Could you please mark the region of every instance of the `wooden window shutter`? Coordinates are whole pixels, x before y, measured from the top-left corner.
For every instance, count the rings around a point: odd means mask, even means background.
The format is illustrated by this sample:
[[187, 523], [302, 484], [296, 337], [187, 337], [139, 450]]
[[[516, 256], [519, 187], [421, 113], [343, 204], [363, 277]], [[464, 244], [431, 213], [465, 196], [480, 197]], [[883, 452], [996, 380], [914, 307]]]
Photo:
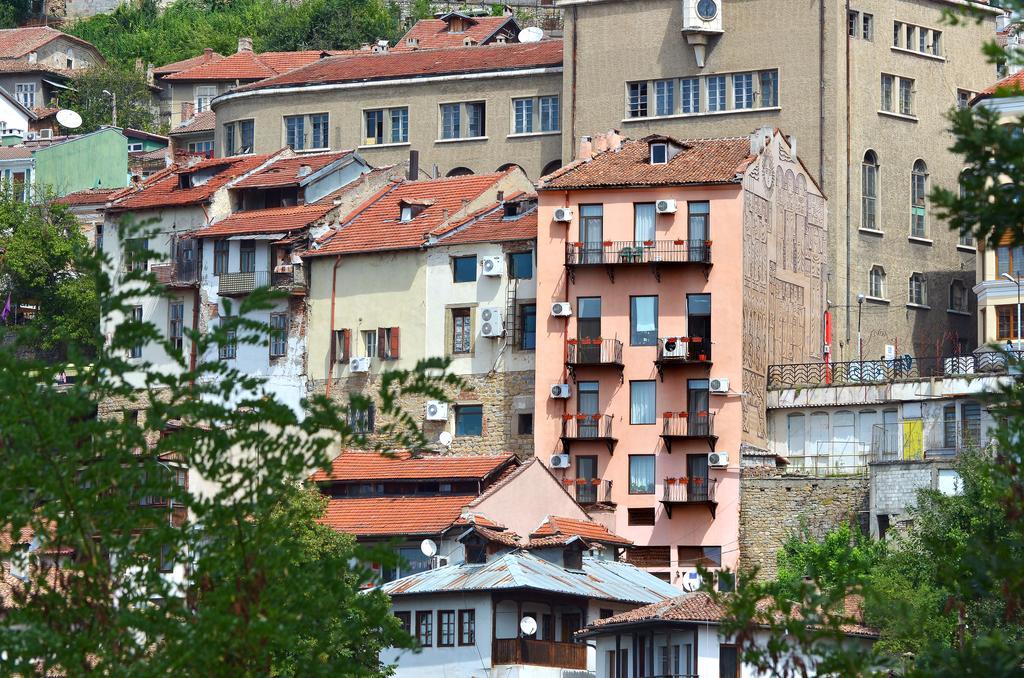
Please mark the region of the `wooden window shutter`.
[[342, 337], [342, 361], [347, 363], [351, 356], [351, 329], [344, 329], [341, 331]]
[[391, 330], [391, 344], [390, 346], [392, 359], [398, 359], [400, 354], [400, 347], [399, 328], [394, 326]]
[[377, 347], [378, 357], [383, 360], [386, 356], [386, 351], [385, 347], [386, 339], [386, 328], [378, 328], [378, 336]]

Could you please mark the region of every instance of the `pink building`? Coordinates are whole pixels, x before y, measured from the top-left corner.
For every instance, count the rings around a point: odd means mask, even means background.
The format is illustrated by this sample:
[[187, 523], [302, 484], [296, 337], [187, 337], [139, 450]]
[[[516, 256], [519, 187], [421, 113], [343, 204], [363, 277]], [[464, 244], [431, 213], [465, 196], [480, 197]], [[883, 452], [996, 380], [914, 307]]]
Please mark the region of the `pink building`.
[[764, 128], [749, 137], [686, 141], [655, 135], [624, 143], [614, 132], [582, 143], [579, 160], [542, 179], [539, 185], [535, 449], [596, 519], [637, 544], [628, 559], [677, 585], [698, 562], [710, 567], [736, 567], [739, 556], [738, 529], [740, 465], [762, 462], [767, 453], [764, 399], [768, 364], [822, 360], [826, 270], [826, 200], [796, 156], [796, 147], [776, 130]]

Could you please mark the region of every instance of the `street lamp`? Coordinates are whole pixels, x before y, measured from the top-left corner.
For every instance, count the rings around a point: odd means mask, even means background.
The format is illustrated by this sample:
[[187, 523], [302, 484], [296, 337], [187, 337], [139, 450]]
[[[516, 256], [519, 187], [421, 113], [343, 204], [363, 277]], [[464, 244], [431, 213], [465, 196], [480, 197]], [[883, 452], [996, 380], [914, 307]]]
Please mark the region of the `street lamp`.
[[112, 102], [112, 126], [117, 128], [117, 97], [116, 93], [108, 90], [104, 89], [102, 93], [107, 96], [111, 98]]
[[1008, 280], [1016, 285], [1017, 289], [1016, 327], [1016, 341], [1015, 348], [1019, 349], [1022, 337], [1021, 334], [1021, 326], [1022, 322], [1021, 313], [1021, 280], [1013, 276], [1008, 271], [1002, 274], [1003, 278]]
[[859, 361], [863, 362], [863, 351], [861, 327], [862, 311], [863, 304], [865, 300], [865, 296], [863, 293], [859, 293], [857, 297], [858, 309], [858, 357]]

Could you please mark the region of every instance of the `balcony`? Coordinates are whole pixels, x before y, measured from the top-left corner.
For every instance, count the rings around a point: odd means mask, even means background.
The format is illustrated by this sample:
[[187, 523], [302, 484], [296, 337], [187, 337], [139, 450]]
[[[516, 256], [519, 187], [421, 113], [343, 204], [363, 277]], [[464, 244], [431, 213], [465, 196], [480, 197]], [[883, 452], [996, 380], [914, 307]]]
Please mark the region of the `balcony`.
[[712, 478], [697, 476], [690, 478], [686, 477], [672, 478], [665, 478], [664, 482], [663, 497], [661, 501], [666, 510], [667, 515], [671, 519], [673, 506], [705, 506], [709, 508], [712, 518], [715, 517], [717, 506], [716, 492], [717, 480]]
[[715, 414], [705, 411], [689, 413], [684, 411], [676, 413], [670, 412], [663, 412], [663, 429], [661, 437], [665, 443], [668, 453], [672, 454], [672, 446], [674, 442], [683, 442], [695, 440], [706, 440], [712, 452], [714, 451], [718, 438], [714, 431], [714, 420]]
[[614, 504], [612, 497], [612, 482], [595, 478], [565, 478], [562, 482], [566, 486], [566, 490], [575, 496], [576, 502], [582, 505], [607, 504]]
[[593, 414], [565, 414], [563, 418], [561, 437], [564, 453], [569, 454], [572, 443], [599, 442], [605, 443], [610, 454], [613, 454], [617, 439], [613, 437], [612, 428], [613, 419], [611, 415]]
[[492, 666], [507, 665], [531, 665], [579, 670], [587, 670], [587, 646], [583, 644], [521, 638], [493, 639], [491, 651]]
[[304, 273], [301, 265], [293, 264], [279, 267], [271, 274], [271, 283], [274, 288], [285, 290], [291, 294], [301, 296], [306, 294], [306, 285]]
[[193, 287], [198, 283], [199, 269], [196, 260], [178, 260], [171, 263], [152, 264], [150, 269], [158, 283], [170, 288], [186, 288]]
[[589, 338], [567, 339], [566, 366], [574, 382], [576, 381], [576, 372], [580, 367], [593, 368], [606, 368], [617, 369], [620, 374], [620, 382], [621, 384], [624, 365], [623, 360], [623, 343], [616, 339]]
[[655, 363], [660, 378], [663, 382], [664, 369], [668, 367], [694, 365], [702, 365], [708, 367], [712, 366], [711, 341], [710, 337], [691, 337], [679, 336], [659, 338], [657, 345], [657, 355]]
[[227, 297], [248, 295], [259, 287], [268, 287], [271, 283], [271, 275], [269, 271], [250, 271], [244, 272], [220, 273], [219, 278], [218, 295]]
[[604, 266], [612, 283], [614, 283], [614, 272], [617, 267], [626, 266], [649, 266], [659, 283], [662, 268], [698, 265], [702, 267], [707, 278], [711, 264], [711, 251], [712, 241], [696, 240], [657, 240], [653, 241], [606, 241], [599, 243], [587, 243], [579, 242], [567, 243], [565, 264], [569, 271], [570, 277], [575, 282], [575, 269], [579, 267]]

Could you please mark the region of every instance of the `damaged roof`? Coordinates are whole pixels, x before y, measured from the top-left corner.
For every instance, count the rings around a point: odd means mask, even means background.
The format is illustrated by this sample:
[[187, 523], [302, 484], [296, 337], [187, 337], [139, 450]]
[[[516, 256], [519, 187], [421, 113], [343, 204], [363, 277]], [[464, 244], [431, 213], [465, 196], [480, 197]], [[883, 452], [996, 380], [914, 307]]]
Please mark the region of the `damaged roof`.
[[[334, 481], [411, 480], [480, 480], [509, 465], [518, 465], [515, 456], [510, 454], [496, 455], [427, 455], [415, 457], [408, 451], [398, 452], [386, 457], [378, 452], [352, 451], [342, 452], [333, 460], [329, 471], [318, 470], [310, 478], [315, 482]], [[476, 497], [465, 497], [466, 504]]]

